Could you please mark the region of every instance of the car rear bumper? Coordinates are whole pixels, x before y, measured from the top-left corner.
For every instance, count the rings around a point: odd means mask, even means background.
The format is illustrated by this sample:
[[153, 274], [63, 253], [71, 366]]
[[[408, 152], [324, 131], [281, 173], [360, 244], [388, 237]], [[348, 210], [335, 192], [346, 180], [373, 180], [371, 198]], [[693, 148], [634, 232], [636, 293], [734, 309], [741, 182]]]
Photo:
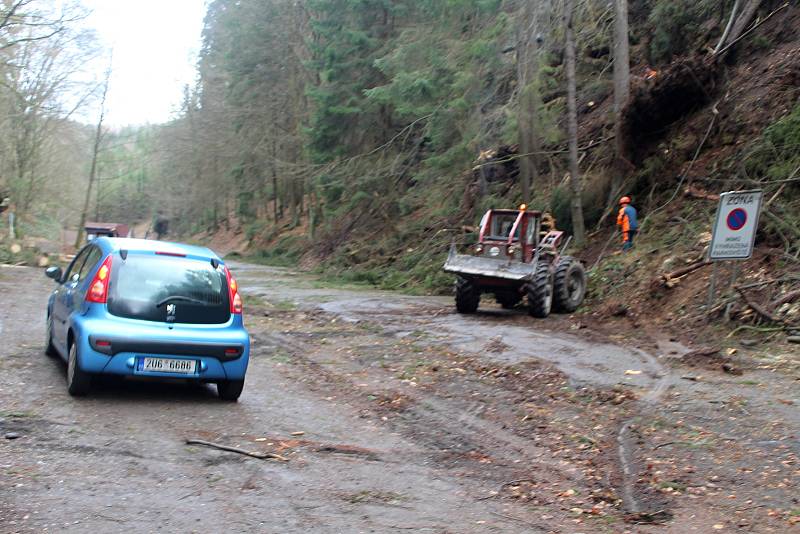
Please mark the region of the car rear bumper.
[[[89, 373], [203, 381], [244, 380], [249, 361], [250, 343], [248, 334], [241, 323], [241, 316], [237, 316], [225, 325], [176, 325], [171, 329], [162, 324], [105, 317], [99, 315], [79, 316], [73, 323], [75, 338], [79, 344], [79, 364], [81, 369]], [[145, 357], [198, 361], [193, 374], [165, 372], [144, 371], [138, 361]]]
[[[107, 374], [123, 375], [171, 379], [195, 380], [202, 381], [229, 380], [239, 380], [244, 379], [247, 365], [246, 361], [221, 362], [215, 358], [169, 355], [161, 354], [153, 355], [134, 353], [119, 353], [111, 358], [105, 357], [106, 362], [101, 371], [93, 371], [87, 367], [86, 371]], [[141, 366], [139, 360], [147, 356], [183, 360], [193, 360], [197, 361], [194, 374], [145, 371], [141, 370]]]

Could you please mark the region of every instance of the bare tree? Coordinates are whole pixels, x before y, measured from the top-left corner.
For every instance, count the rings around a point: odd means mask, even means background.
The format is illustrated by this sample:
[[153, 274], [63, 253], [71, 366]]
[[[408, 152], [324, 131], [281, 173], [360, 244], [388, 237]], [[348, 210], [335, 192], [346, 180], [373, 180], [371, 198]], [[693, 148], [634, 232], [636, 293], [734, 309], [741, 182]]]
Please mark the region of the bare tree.
[[20, 44], [39, 41], [48, 40], [62, 33], [67, 32], [72, 24], [86, 18], [88, 11], [77, 2], [65, 2], [55, 6], [50, 2], [39, 0], [3, 0], [0, 4], [0, 52]]
[[14, 46], [1, 52], [5, 62], [0, 65], [0, 127], [3, 131], [0, 146], [0, 172], [22, 217], [26, 215], [39, 195], [48, 176], [43, 167], [52, 156], [54, 144], [62, 142], [57, 132], [86, 101], [90, 94], [79, 74], [93, 53], [93, 48], [85, 33], [64, 31], [47, 40], [18, 41]]
[[565, 41], [565, 65], [567, 88], [568, 127], [570, 183], [571, 197], [570, 203], [572, 219], [573, 233], [576, 245], [580, 247], [585, 243], [585, 229], [582, 205], [582, 187], [579, 173], [578, 154], [578, 138], [576, 92], [576, 66], [575, 37], [573, 25], [574, 13], [574, 0], [565, 0], [564, 11]]
[[105, 106], [112, 70], [110, 61], [109, 66], [105, 74], [105, 78], [102, 88], [102, 94], [100, 104], [100, 113], [95, 133], [93, 147], [89, 179], [82, 211], [76, 235], [75, 248], [79, 247], [83, 239], [83, 232], [86, 221], [90, 203], [92, 190], [96, 178], [98, 157], [103, 137], [103, 124], [105, 116]]

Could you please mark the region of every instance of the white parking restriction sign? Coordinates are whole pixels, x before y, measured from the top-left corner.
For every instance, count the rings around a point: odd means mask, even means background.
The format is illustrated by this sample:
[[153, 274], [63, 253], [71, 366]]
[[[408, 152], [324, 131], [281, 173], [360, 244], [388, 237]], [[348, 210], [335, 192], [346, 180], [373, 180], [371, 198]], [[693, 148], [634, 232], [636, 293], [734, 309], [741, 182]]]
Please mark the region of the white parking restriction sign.
[[759, 190], [752, 191], [730, 192], [720, 194], [720, 202], [715, 221], [710, 249], [709, 260], [742, 260], [751, 258], [759, 218], [763, 192]]

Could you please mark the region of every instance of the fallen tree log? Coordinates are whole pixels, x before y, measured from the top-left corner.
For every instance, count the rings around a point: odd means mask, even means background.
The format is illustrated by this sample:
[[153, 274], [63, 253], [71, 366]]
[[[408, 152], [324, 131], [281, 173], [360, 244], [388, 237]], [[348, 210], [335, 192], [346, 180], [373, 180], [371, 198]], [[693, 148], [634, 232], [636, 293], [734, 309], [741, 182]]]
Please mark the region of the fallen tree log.
[[748, 306], [755, 312], [771, 322], [778, 324], [786, 324], [781, 319], [777, 317], [767, 310], [762, 306], [752, 300], [746, 293], [742, 288], [736, 287], [736, 289], [742, 296]]
[[793, 302], [799, 298], [800, 298], [800, 289], [788, 292], [774, 300], [770, 305], [773, 309], [777, 309], [778, 307], [784, 304]]
[[662, 274], [651, 282], [651, 286], [662, 286], [670, 288], [673, 287], [675, 281], [701, 268], [711, 264], [713, 262], [706, 260], [701, 260], [675, 270], [671, 272]]

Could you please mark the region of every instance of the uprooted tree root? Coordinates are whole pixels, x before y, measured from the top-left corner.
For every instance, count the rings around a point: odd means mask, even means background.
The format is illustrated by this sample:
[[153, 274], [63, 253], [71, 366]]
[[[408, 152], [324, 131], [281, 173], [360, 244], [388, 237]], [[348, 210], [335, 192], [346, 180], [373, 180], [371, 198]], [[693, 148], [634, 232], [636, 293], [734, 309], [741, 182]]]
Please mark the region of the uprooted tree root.
[[642, 83], [634, 87], [628, 104], [623, 111], [622, 136], [624, 145], [632, 161], [639, 161], [646, 154], [648, 147], [663, 137], [671, 124], [710, 103], [716, 91], [720, 70], [719, 64], [701, 56], [694, 56], [676, 61], [662, 71], [653, 79]]

